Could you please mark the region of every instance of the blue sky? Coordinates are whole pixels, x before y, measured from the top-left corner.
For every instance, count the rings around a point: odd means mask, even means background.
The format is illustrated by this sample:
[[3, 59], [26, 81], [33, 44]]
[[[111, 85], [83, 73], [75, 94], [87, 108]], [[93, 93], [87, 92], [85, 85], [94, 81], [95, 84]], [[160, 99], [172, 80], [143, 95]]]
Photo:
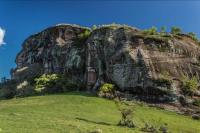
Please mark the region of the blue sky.
[[[83, 1], [79, 0], [67, 1], [61, 0], [55, 1], [51, 0], [34, 0], [30, 1], [20, 0], [16, 1], [12, 0], [0, 0], [0, 45], [3, 38], [2, 43], [5, 42], [0, 48], [0, 77], [4, 76], [9, 77], [9, 73], [11, 68], [15, 67], [15, 58], [16, 54], [20, 51], [22, 42], [29, 36], [42, 30], [50, 26], [55, 25], [59, 23], [70, 23], [77, 24], [85, 26], [89, 26], [103, 24], [114, 23], [126, 24], [137, 27], [143, 29], [148, 28], [152, 26], [156, 26], [158, 27], [165, 26], [169, 28], [172, 26], [177, 26], [181, 27], [186, 32], [196, 32], [199, 37], [200, 35], [200, 1], [196, 0], [189, 1], [185, 0], [178, 0], [165, 2], [164, 0], [146, 0], [148, 1], [143, 0], [139, 1], [140, 0], [122, 0], [114, 1], [116, 0], [105, 1], [89, 0]], [[6, 30], [4, 39], [1, 34], [2, 29]]]

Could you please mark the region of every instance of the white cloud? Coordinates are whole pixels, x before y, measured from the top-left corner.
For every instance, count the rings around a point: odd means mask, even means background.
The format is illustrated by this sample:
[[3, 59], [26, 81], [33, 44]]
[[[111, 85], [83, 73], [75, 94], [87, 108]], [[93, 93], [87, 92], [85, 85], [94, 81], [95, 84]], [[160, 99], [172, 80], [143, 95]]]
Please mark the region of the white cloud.
[[5, 30], [0, 27], [0, 45], [1, 47], [4, 43], [5, 45], [4, 38], [5, 34]]

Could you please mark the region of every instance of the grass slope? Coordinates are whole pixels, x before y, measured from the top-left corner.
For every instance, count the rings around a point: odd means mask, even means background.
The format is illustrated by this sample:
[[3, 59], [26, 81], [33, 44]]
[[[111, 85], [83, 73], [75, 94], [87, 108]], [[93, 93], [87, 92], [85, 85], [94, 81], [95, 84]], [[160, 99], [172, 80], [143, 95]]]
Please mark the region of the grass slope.
[[193, 120], [189, 117], [178, 115], [174, 113], [150, 107], [140, 105], [136, 104], [135, 106], [134, 121], [137, 126], [137, 129], [129, 129], [124, 127], [120, 127], [116, 126], [120, 118], [120, 113], [116, 108], [114, 102], [96, 97], [83, 93], [66, 93], [68, 94], [54, 95], [40, 96], [0, 101], [0, 132], [5, 133], [68, 133], [72, 133], [87, 132], [92, 131], [96, 129], [101, 129], [105, 133], [130, 133], [141, 132], [139, 128], [144, 127], [144, 123], [147, 122], [152, 124], [158, 126], [162, 125], [164, 123], [168, 123], [169, 130], [173, 133], [200, 133], [200, 122]]

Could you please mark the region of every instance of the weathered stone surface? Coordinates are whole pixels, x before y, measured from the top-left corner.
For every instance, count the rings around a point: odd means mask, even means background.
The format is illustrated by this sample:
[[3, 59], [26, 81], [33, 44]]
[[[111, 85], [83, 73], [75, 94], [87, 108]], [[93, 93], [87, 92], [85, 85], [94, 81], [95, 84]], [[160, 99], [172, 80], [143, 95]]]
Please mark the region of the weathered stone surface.
[[[167, 99], [170, 100], [174, 100], [176, 96], [180, 93], [180, 80], [183, 75], [191, 75], [199, 77], [199, 70], [200, 70], [198, 66], [199, 62], [199, 46], [193, 40], [188, 37], [184, 36], [180, 38], [170, 37], [167, 41], [157, 38], [153, 38], [147, 37], [141, 33], [141, 31], [134, 28], [124, 27], [120, 27], [113, 28], [101, 28], [93, 31], [91, 35], [87, 40], [88, 46], [88, 58], [87, 65], [94, 68], [97, 73], [97, 81], [109, 81], [114, 83], [122, 90], [140, 94], [149, 95], [145, 98], [151, 98], [155, 97], [157, 100], [164, 101]], [[93, 89], [99, 88], [95, 86]], [[167, 78], [167, 80], [163, 80]]]
[[[27, 39], [25, 40], [23, 44], [23, 48], [17, 56], [16, 59], [17, 68], [13, 70], [12, 71], [12, 77], [19, 80], [24, 79], [26, 74], [27, 75], [32, 76], [29, 71], [35, 66], [33, 65], [39, 64], [40, 66], [39, 72], [42, 73], [68, 73], [68, 76], [71, 76], [71, 78], [75, 78], [75, 80], [83, 80], [84, 78], [85, 66], [85, 58], [86, 46], [83, 41], [82, 43], [79, 39], [79, 35], [85, 31], [90, 29], [85, 28], [75, 25], [58, 25], [54, 27], [51, 27], [37, 34], [31, 36]], [[22, 76], [21, 73], [25, 73]], [[38, 72], [38, 69], [35, 71]]]
[[199, 79], [199, 74], [200, 70], [199, 65], [199, 61], [200, 53], [198, 44], [190, 38], [184, 35], [180, 35], [179, 38], [168, 35], [169, 37], [162, 38], [144, 35], [141, 30], [131, 27], [117, 25], [115, 26], [104, 26], [96, 29], [91, 32], [86, 41], [80, 41], [79, 35], [89, 29], [73, 25], [61, 25], [49, 28], [37, 34], [30, 37], [24, 42], [22, 51], [17, 56], [16, 60], [17, 68], [12, 71], [13, 78], [19, 79], [24, 76], [19, 76], [23, 69], [27, 70], [36, 64], [40, 65], [40, 73], [66, 73], [71, 76], [72, 79], [76, 80], [80, 80], [88, 84], [88, 87], [94, 90], [98, 88], [98, 86], [104, 82], [113, 82], [123, 91], [129, 91], [133, 93], [153, 95], [156, 97], [159, 95], [161, 99], [169, 95], [178, 95], [180, 92], [180, 80], [183, 75], [196, 75]]

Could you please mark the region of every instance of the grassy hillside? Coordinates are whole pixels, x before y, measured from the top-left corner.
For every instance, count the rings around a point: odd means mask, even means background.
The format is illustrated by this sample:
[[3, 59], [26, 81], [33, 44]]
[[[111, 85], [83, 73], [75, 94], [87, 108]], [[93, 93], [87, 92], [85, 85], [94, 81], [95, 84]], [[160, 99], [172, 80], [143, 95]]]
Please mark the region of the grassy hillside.
[[150, 123], [153, 125], [159, 126], [167, 122], [169, 130], [173, 133], [196, 133], [200, 132], [200, 121], [195, 121], [188, 117], [175, 114], [171, 112], [161, 110], [140, 105], [135, 105], [134, 121], [138, 128], [130, 129], [122, 127], [116, 126], [116, 125], [120, 119], [120, 113], [117, 109], [113, 101], [111, 101], [95, 97], [91, 95], [83, 93], [66, 93], [68, 94], [40, 96], [24, 98], [0, 101], [0, 132], [5, 133], [67, 133], [81, 133], [93, 131], [96, 129], [101, 129], [105, 133], [126, 133], [141, 132], [139, 128], [144, 127], [145, 122]]

